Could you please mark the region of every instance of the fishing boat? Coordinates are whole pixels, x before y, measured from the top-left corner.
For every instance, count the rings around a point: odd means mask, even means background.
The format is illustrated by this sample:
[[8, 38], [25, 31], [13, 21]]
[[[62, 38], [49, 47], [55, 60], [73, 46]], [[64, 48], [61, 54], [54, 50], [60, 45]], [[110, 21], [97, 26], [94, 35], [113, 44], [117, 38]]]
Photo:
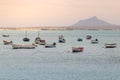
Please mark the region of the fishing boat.
[[56, 43], [55, 42], [52, 44], [45, 44], [45, 48], [55, 48], [56, 47]]
[[38, 37], [35, 38], [35, 43], [41, 45], [45, 45], [46, 43], [46, 41], [44, 40], [42, 40]]
[[35, 38], [35, 43], [41, 45], [45, 45], [46, 43], [46, 41], [45, 40], [41, 40], [40, 38], [36, 39]]
[[30, 39], [26, 37], [24, 38], [23, 39], [24, 42], [29, 42]]
[[35, 39], [35, 43], [38, 44], [40, 41], [41, 40], [40, 37], [36, 37]]
[[77, 41], [83, 41], [83, 39], [79, 38], [78, 37]]
[[41, 39], [39, 36], [39, 30], [38, 33], [38, 37], [35, 38], [35, 43], [41, 45], [45, 45], [46, 43], [46, 41]]
[[27, 30], [25, 33], [25, 38], [23, 38], [24, 43], [25, 42], [29, 42], [30, 40], [31, 39], [27, 38]]
[[38, 44], [40, 42], [41, 38], [39, 36], [39, 30], [38, 33], [38, 37], [35, 38], [35, 43]]
[[115, 43], [107, 44], [106, 42], [104, 46], [106, 47], [104, 48], [116, 48], [117, 44]]
[[86, 38], [88, 40], [92, 39], [92, 36], [91, 35], [87, 35]]
[[45, 45], [46, 43], [46, 41], [45, 40], [41, 40], [37, 43], [40, 45]]
[[23, 45], [17, 44], [12, 44], [12, 48], [15, 49], [35, 49], [35, 47], [38, 47], [34, 44], [25, 45], [21, 44]]
[[4, 35], [1, 36], [5, 37], [9, 37], [9, 35], [2, 34]]
[[57, 42], [61, 43], [65, 43], [66, 40], [64, 39], [63, 35], [59, 35], [59, 41]]
[[10, 41], [3, 40], [4, 45], [10, 45], [14, 42]]
[[98, 39], [94, 39], [96, 40], [91, 40], [92, 45], [93, 44], [97, 44], [99, 42]]
[[59, 43], [65, 43], [65, 39], [59, 39]]
[[4, 29], [2, 36], [3, 37], [9, 37], [11, 35], [5, 33], [7, 32], [6, 29]]
[[78, 52], [83, 52], [84, 48], [85, 47], [72, 47], [72, 51], [73, 53]]

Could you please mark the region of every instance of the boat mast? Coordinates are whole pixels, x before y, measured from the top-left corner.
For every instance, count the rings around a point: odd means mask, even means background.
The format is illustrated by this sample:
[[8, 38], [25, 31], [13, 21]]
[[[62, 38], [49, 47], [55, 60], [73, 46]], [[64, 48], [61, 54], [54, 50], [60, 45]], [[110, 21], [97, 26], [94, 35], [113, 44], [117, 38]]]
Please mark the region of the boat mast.
[[27, 31], [25, 31], [25, 36], [27, 39]]
[[39, 36], [39, 30], [38, 32], [38, 38]]

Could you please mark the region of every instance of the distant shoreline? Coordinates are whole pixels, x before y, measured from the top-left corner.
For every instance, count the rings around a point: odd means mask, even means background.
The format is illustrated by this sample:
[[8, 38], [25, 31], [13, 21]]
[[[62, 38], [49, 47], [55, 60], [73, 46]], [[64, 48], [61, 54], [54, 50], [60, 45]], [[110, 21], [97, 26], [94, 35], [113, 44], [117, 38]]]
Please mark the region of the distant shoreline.
[[81, 28], [73, 27], [75, 28], [69, 27], [0, 27], [0, 30], [120, 30], [119, 28], [111, 29], [112, 28], [105, 29], [107, 28], [102, 29], [92, 28]]

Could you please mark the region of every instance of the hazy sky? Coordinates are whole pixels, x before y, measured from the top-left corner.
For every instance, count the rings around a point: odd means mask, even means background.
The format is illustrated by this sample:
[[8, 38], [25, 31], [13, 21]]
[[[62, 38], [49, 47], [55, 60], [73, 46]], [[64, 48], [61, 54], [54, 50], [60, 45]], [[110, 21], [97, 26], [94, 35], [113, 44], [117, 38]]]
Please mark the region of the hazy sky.
[[8, 27], [12, 26], [13, 27], [18, 26], [16, 27], [25, 26], [39, 26], [37, 25], [44, 26], [65, 26], [70, 25], [78, 21], [79, 20], [88, 18], [93, 16], [97, 16], [99, 18], [109, 22], [113, 24], [119, 24], [120, 26], [120, 0], [0, 0], [0, 27]]

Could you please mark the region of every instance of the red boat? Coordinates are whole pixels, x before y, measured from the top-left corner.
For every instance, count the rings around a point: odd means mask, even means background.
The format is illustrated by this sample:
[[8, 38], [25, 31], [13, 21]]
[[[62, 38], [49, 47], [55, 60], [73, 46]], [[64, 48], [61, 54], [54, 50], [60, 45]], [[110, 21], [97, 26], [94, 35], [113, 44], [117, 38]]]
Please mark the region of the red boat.
[[76, 52], [83, 52], [84, 48], [85, 47], [72, 47], [72, 51], [73, 53]]
[[87, 35], [86, 38], [88, 40], [89, 40], [93, 37], [91, 35]]

